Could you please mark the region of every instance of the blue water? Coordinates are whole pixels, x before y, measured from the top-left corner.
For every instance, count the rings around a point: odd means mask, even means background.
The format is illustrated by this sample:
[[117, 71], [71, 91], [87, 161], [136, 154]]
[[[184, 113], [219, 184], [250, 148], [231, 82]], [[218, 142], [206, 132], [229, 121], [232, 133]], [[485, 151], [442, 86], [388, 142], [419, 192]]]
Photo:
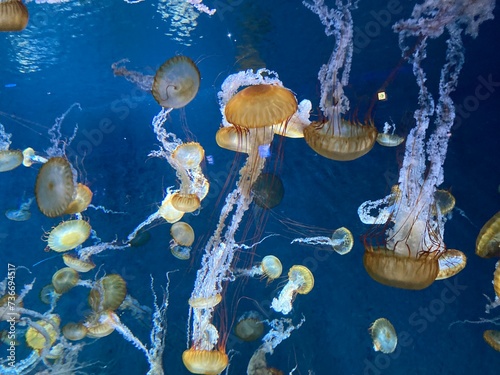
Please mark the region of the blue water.
[[[160, 109], [154, 98], [112, 72], [111, 63], [127, 57], [129, 68], [151, 74], [167, 59], [180, 53], [194, 59], [203, 77], [198, 95], [185, 109], [174, 111], [166, 126], [183, 139], [196, 139], [214, 159], [203, 167], [212, 187], [199, 215], [185, 217], [197, 234], [191, 263], [173, 258], [168, 248], [169, 224], [163, 224], [150, 229], [151, 239], [146, 245], [118, 252], [108, 251], [95, 259], [102, 272], [121, 274], [127, 282], [128, 292], [143, 305], [151, 306], [150, 275], [154, 276], [156, 291], [160, 295], [166, 271], [179, 270], [171, 276], [167, 342], [163, 360], [166, 374], [187, 374], [180, 357], [186, 346], [188, 302], [205, 242], [215, 228], [224, 197], [234, 186], [235, 174], [244, 159], [217, 147], [214, 135], [221, 121], [216, 95], [225, 77], [247, 67], [266, 67], [277, 72], [284, 85], [296, 93], [298, 100], [311, 99], [315, 115], [320, 93], [317, 72], [330, 56], [334, 41], [325, 36], [320, 20], [298, 1], [271, 1], [260, 0], [206, 1], [219, 9], [213, 17], [202, 15], [181, 25], [175, 22], [175, 8], [183, 1], [147, 1], [137, 4], [106, 0], [98, 3], [73, 1], [63, 4], [28, 4], [30, 23], [23, 33], [0, 33], [0, 121], [12, 136], [12, 149], [33, 148], [41, 152], [50, 146], [47, 130], [76, 101], [82, 108], [72, 110], [63, 123], [63, 133], [70, 136], [76, 123], [79, 129], [67, 155], [94, 194], [93, 203], [125, 214], [108, 214], [90, 209], [83, 213], [103, 241], [121, 240], [158, 207], [166, 187], [177, 184], [174, 173], [165, 160], [148, 158], [149, 151], [159, 148], [150, 123]], [[389, 288], [374, 282], [362, 268], [363, 237], [371, 229], [359, 221], [356, 210], [363, 201], [382, 198], [396, 181], [405, 146], [391, 149], [376, 145], [369, 154], [355, 161], [342, 163], [328, 160], [314, 153], [301, 138], [281, 140], [271, 147], [271, 161], [266, 170], [278, 173], [285, 187], [285, 198], [270, 214], [252, 206], [236, 238], [250, 244], [268, 233], [280, 233], [257, 246], [255, 259], [271, 253], [281, 258], [285, 270], [295, 264], [306, 264], [315, 275], [315, 287], [310, 294], [297, 296], [291, 316], [296, 324], [303, 315], [307, 321], [274, 351], [267, 363], [287, 374], [297, 365], [296, 374], [470, 374], [499, 374], [500, 354], [483, 342], [482, 331], [496, 328], [492, 323], [449, 325], [457, 321], [500, 317], [500, 308], [485, 315], [485, 294], [493, 298], [492, 280], [496, 259], [481, 259], [474, 254], [476, 238], [482, 225], [500, 209], [500, 163], [499, 94], [497, 83], [486, 99], [477, 102], [477, 109], [465, 110], [450, 139], [443, 188], [450, 189], [465, 217], [456, 208], [446, 225], [445, 240], [448, 247], [462, 250], [468, 257], [467, 267], [456, 277], [417, 292]], [[357, 41], [347, 93], [361, 120], [375, 92], [382, 87], [401, 59], [396, 36], [387, 25], [375, 24], [376, 15], [388, 7], [386, 1], [361, 1], [353, 15]], [[44, 217], [33, 203], [29, 221], [15, 222], [0, 216], [0, 279], [7, 273], [7, 264], [29, 268], [17, 270], [16, 281], [18, 288], [36, 278], [33, 290], [25, 299], [24, 306], [42, 313], [48, 309], [37, 296], [63, 262], [44, 250], [43, 234], [61, 221]], [[476, 88], [486, 80], [500, 82], [499, 21], [484, 22], [476, 39], [465, 37], [466, 59], [453, 100], [459, 105], [470, 109]], [[116, 333], [98, 340], [87, 339], [79, 358], [81, 374], [144, 374], [149, 369], [142, 353]], [[269, 302], [279, 291], [284, 283], [270, 284], [254, 279], [229, 286], [225, 303], [216, 315], [228, 331], [232, 321], [248, 309], [258, 310], [272, 320], [280, 315], [269, 311]], [[389, 100], [376, 104], [373, 117], [379, 130], [390, 117], [399, 125], [397, 133], [407, 134], [411, 126], [401, 119], [417, 107], [417, 90], [411, 68], [404, 63], [385, 89]], [[298, 235], [282, 223], [288, 218], [310, 228], [350, 228], [355, 238], [354, 250], [344, 256], [288, 243]], [[0, 174], [0, 212], [15, 208], [34, 195], [34, 185], [39, 165]], [[368, 326], [379, 317], [390, 319], [401, 338], [396, 352], [388, 356], [373, 351]], [[89, 311], [86, 288], [76, 288], [62, 297], [56, 309], [64, 323], [82, 320]], [[233, 353], [229, 374], [242, 374], [259, 342], [243, 343], [230, 334], [225, 351]], [[445, 43], [438, 41], [429, 44], [428, 85], [435, 94]], [[120, 318], [147, 344], [149, 339], [149, 320], [139, 321], [126, 312]], [[410, 14], [414, 4], [404, 4], [389, 18], [390, 24]], [[20, 360], [28, 353], [23, 344], [16, 351]], [[5, 357], [7, 345], [1, 345], [0, 357]], [[244, 54], [255, 49], [252, 60]], [[84, 277], [93, 279], [95, 270]]]

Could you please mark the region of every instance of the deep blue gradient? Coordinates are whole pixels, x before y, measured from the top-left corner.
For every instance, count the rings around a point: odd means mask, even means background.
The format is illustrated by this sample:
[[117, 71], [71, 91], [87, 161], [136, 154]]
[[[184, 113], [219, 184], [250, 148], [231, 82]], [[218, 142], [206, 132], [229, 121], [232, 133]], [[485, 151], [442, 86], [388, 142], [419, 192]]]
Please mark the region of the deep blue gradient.
[[[186, 108], [174, 111], [165, 126], [184, 140], [193, 139], [201, 143], [214, 162], [203, 167], [212, 187], [198, 216], [186, 215], [184, 219], [192, 225], [197, 235], [191, 262], [176, 260], [169, 251], [169, 223], [150, 228], [151, 239], [146, 245], [118, 252], [108, 251], [94, 259], [101, 272], [121, 274], [127, 282], [128, 292], [143, 305], [152, 306], [150, 275], [154, 277], [157, 294], [166, 283], [165, 272], [171, 271], [170, 297], [164, 367], [168, 375], [188, 374], [180, 359], [187, 342], [188, 301], [207, 239], [214, 231], [226, 194], [233, 189], [243, 157], [217, 147], [214, 135], [222, 120], [216, 95], [228, 75], [247, 67], [265, 67], [278, 73], [285, 86], [294, 91], [299, 101], [306, 98], [313, 102], [313, 118], [317, 118], [320, 88], [316, 73], [330, 56], [335, 40], [326, 36], [318, 17], [296, 0], [261, 0], [205, 1], [219, 10], [212, 18], [203, 14], [179, 28], [174, 10], [182, 1], [148, 1], [136, 4], [107, 0], [98, 2], [74, 1], [63, 4], [27, 4], [32, 18], [25, 32], [0, 34], [0, 122], [12, 136], [12, 149], [33, 148], [41, 153], [50, 146], [47, 130], [76, 101], [82, 106], [71, 111], [63, 123], [63, 133], [70, 136], [76, 123], [79, 130], [67, 154], [94, 195], [93, 203], [122, 214], [108, 214], [90, 209], [83, 214], [103, 241], [124, 240], [135, 227], [158, 208], [166, 188], [179, 184], [167, 161], [148, 157], [149, 152], [159, 147], [150, 123], [160, 109], [152, 96], [112, 72], [111, 63], [128, 58], [127, 67], [151, 75], [166, 59], [181, 53], [197, 62], [202, 78], [199, 94]], [[255, 248], [254, 262], [271, 253], [281, 258], [285, 272], [295, 263], [309, 266], [315, 275], [315, 287], [310, 294], [297, 296], [290, 316], [296, 324], [303, 315], [307, 321], [274, 351], [267, 362], [287, 374], [297, 365], [296, 374], [407, 374], [499, 374], [500, 355], [482, 340], [484, 329], [495, 329], [494, 323], [449, 325], [456, 321], [500, 318], [500, 307], [485, 315], [485, 295], [494, 298], [492, 282], [496, 259], [481, 259], [474, 254], [476, 238], [482, 225], [500, 209], [500, 70], [498, 10], [495, 19], [480, 26], [478, 38], [464, 37], [466, 59], [453, 100], [465, 110], [450, 139], [443, 188], [450, 189], [458, 204], [446, 226], [445, 241], [448, 247], [462, 250], [468, 257], [467, 267], [455, 278], [437, 282], [423, 291], [406, 291], [382, 286], [367, 276], [362, 263], [363, 237], [372, 229], [359, 221], [356, 210], [363, 201], [383, 198], [396, 181], [404, 153], [404, 144], [393, 149], [376, 145], [369, 154], [352, 162], [337, 162], [320, 157], [301, 139], [275, 139], [266, 172], [278, 173], [286, 189], [282, 204], [268, 212], [252, 205], [236, 238], [249, 245], [272, 233], [278, 233]], [[376, 104], [372, 116], [379, 131], [390, 118], [398, 125], [397, 134], [406, 135], [412, 127], [412, 114], [417, 106], [417, 87], [409, 64], [400, 65], [401, 53], [390, 25], [411, 13], [414, 4], [403, 3], [384, 25], [375, 20], [389, 2], [364, 0], [353, 13], [357, 39], [347, 94], [351, 102], [351, 117], [363, 120], [373, 95], [385, 84], [388, 100]], [[46, 251], [42, 236], [61, 220], [46, 218], [33, 203], [31, 220], [13, 223], [2, 214], [33, 195], [38, 165], [0, 174], [0, 280], [6, 275], [8, 263], [29, 268], [16, 272], [18, 288], [36, 278], [34, 289], [25, 300], [25, 307], [44, 313], [48, 307], [40, 302], [38, 294], [64, 262]], [[145, 374], [148, 368], [144, 355], [116, 333], [98, 340], [84, 339], [86, 345], [80, 355], [81, 374]], [[247, 310], [258, 310], [270, 320], [281, 316], [269, 310], [269, 303], [284, 285], [285, 278], [268, 285], [258, 278], [232, 283], [216, 316], [228, 333], [234, 320]], [[354, 249], [345, 256], [307, 246], [289, 245], [294, 237], [325, 234], [320, 228], [333, 230], [343, 226], [351, 230], [355, 239]], [[373, 351], [368, 328], [380, 316], [390, 320], [401, 337], [396, 353], [386, 356]], [[80, 286], [62, 297], [56, 309], [63, 322], [81, 321], [90, 310], [86, 302], [88, 290]], [[232, 357], [229, 374], [245, 375], [247, 363], [260, 342], [242, 343], [230, 333], [226, 348]], [[436, 96], [440, 69], [444, 60], [444, 41], [430, 41], [426, 66], [430, 91]], [[126, 312], [120, 317], [145, 344], [149, 341], [150, 318], [139, 321]], [[469, 111], [476, 89], [486, 79], [494, 82], [489, 96]], [[239, 266], [249, 265], [252, 255], [241, 253]], [[18, 349], [19, 360], [28, 354], [23, 343]], [[6, 345], [0, 345], [0, 357], [6, 357]], [[99, 131], [102, 121], [108, 124], [105, 132]], [[95, 270], [81, 278], [95, 278]], [[294, 220], [296, 226], [282, 224]]]

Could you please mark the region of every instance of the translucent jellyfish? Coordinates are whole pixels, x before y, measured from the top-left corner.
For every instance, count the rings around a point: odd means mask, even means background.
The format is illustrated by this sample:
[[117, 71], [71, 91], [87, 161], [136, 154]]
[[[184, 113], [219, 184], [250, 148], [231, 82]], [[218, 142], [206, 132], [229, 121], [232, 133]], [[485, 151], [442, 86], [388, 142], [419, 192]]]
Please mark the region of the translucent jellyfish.
[[263, 319], [261, 315], [255, 311], [248, 311], [239, 317], [234, 329], [235, 335], [240, 339], [244, 341], [254, 341], [260, 338], [263, 334], [264, 330], [264, 326]]
[[297, 238], [292, 240], [291, 244], [296, 243], [304, 243], [308, 245], [312, 245], [331, 246], [333, 249], [335, 251], [341, 255], [344, 255], [350, 252], [353, 246], [354, 240], [351, 232], [345, 227], [341, 227], [334, 231], [331, 237], [322, 236], [301, 238]]
[[18, 209], [10, 209], [5, 212], [6, 217], [10, 220], [15, 221], [25, 221], [30, 219], [31, 217], [31, 213], [29, 210], [31, 205], [35, 198], [31, 198], [26, 201], [22, 203]]
[[396, 127], [394, 123], [390, 124], [387, 122], [385, 122], [383, 132], [378, 134], [376, 140], [380, 145], [387, 147], [395, 147], [401, 144], [404, 140], [404, 138], [394, 134]]
[[439, 267], [439, 271], [436, 280], [446, 279], [455, 275], [465, 268], [467, 261], [467, 259], [464, 253], [458, 250], [453, 249], [449, 249], [438, 258]]
[[88, 299], [89, 304], [94, 311], [99, 312], [110, 310], [116, 310], [121, 305], [125, 298], [127, 292], [126, 283], [120, 275], [116, 274], [110, 274], [98, 280], [90, 291]]
[[475, 251], [478, 256], [485, 258], [500, 257], [500, 210], [489, 220], [483, 226], [480, 231], [476, 241], [476, 249]]
[[41, 290], [39, 296], [40, 300], [44, 303], [50, 305], [54, 304], [60, 296], [58, 292], [57, 294], [55, 291], [54, 285], [52, 283], [45, 285]]
[[155, 75], [152, 90], [153, 95], [156, 101], [164, 108], [181, 108], [187, 105], [196, 95], [198, 91], [200, 83], [200, 73], [194, 62], [189, 58], [185, 56], [175, 56], [164, 63], [158, 70]]
[[77, 183], [75, 190], [75, 195], [73, 199], [69, 204], [64, 213], [67, 214], [74, 214], [79, 213], [85, 211], [90, 204], [92, 200], [93, 194], [91, 190], [85, 184]]
[[288, 273], [288, 281], [277, 298], [273, 298], [271, 306], [276, 312], [280, 312], [286, 315], [292, 310], [292, 302], [297, 294], [308, 294], [314, 286], [314, 278], [312, 273], [307, 267], [300, 265], [296, 265], [291, 267]]
[[22, 162], [25, 167], [31, 167], [33, 163], [40, 163], [44, 164], [49, 160], [41, 156], [35, 154], [35, 150], [33, 148], [29, 147], [25, 149], [24, 149], [22, 153], [23, 153], [23, 162]]
[[19, 31], [23, 30], [27, 25], [29, 17], [28, 10], [26, 6], [22, 1], [18, 0], [2, 0], [0, 3], [0, 31], [4, 32]]
[[170, 230], [170, 233], [173, 238], [170, 243], [170, 248], [173, 255], [179, 259], [184, 260], [189, 259], [190, 255], [190, 246], [194, 243], [195, 236], [193, 228], [188, 224], [184, 222], [178, 222], [173, 224]]
[[23, 158], [22, 152], [18, 150], [0, 150], [0, 172], [4, 172], [12, 170], [16, 168], [22, 164]]
[[486, 342], [495, 350], [500, 352], [500, 331], [494, 330], [487, 330], [483, 333], [483, 337]]
[[250, 129], [246, 130], [242, 130], [235, 127], [236, 126], [229, 126], [221, 127], [216, 133], [216, 142], [219, 147], [232, 151], [237, 152], [245, 153], [247, 154], [251, 152], [253, 146], [250, 141], [250, 140], [255, 138]]
[[200, 199], [197, 194], [185, 193], [179, 192], [175, 192], [177, 193], [172, 194], [171, 203], [174, 208], [179, 211], [186, 213], [190, 213], [196, 211], [200, 207], [201, 203]]
[[67, 253], [66, 253], [62, 256], [64, 264], [67, 266], [73, 269], [78, 272], [84, 273], [89, 271], [95, 268], [96, 265], [90, 259], [84, 260], [81, 259], [77, 257]]
[[78, 284], [80, 278], [77, 271], [69, 267], [65, 267], [55, 272], [52, 278], [52, 285], [54, 286], [54, 290], [59, 294], [63, 294], [67, 292], [71, 289]]
[[270, 209], [279, 205], [283, 199], [284, 193], [284, 187], [282, 182], [280, 178], [276, 174], [270, 173], [262, 173], [256, 180], [252, 186], [251, 190], [254, 196], [254, 202], [260, 207], [266, 209]]
[[217, 375], [224, 371], [228, 364], [229, 358], [225, 352], [217, 350], [199, 350], [191, 348], [184, 351], [182, 355], [182, 359], [185, 366], [190, 372], [194, 374]]
[[[29, 327], [25, 334], [26, 342], [29, 347], [33, 349], [40, 350], [44, 349], [46, 342], [46, 336], [50, 341], [50, 347], [54, 344], [58, 336], [57, 331], [61, 320], [59, 316], [54, 314], [52, 315], [46, 320], [37, 321], [33, 326]], [[41, 330], [45, 330], [45, 335], [40, 332]]]
[[37, 203], [39, 208], [42, 213], [49, 217], [56, 217], [64, 214], [70, 203], [72, 202], [75, 189], [71, 164], [65, 158], [59, 157], [53, 157], [48, 160], [40, 169], [37, 176], [35, 188], [35, 194]]
[[311, 122], [309, 118], [312, 107], [311, 101], [304, 99], [299, 103], [297, 111], [292, 116], [289, 121], [279, 124], [273, 126], [273, 130], [275, 134], [289, 138], [304, 138], [304, 130]]
[[67, 323], [62, 329], [62, 332], [65, 338], [72, 341], [76, 341], [81, 340], [86, 337], [88, 330], [83, 323], [79, 323], [69, 322], [71, 323]]
[[384, 318], [380, 318], [373, 322], [369, 329], [372, 339], [373, 343], [373, 347], [375, 351], [380, 351], [386, 354], [392, 353], [395, 349], [397, 345], [397, 335], [395, 330], [393, 326], [390, 321]]
[[90, 225], [84, 220], [77, 219], [63, 222], [52, 229], [47, 238], [48, 247], [54, 251], [59, 252], [64, 252], [75, 248], [85, 242], [89, 236], [91, 231]]
[[199, 143], [195, 142], [188, 142], [180, 145], [175, 148], [172, 154], [172, 158], [178, 162], [183, 167], [187, 169], [192, 169], [200, 165], [204, 158], [205, 152]]
[[115, 329], [111, 323], [109, 322], [107, 310], [103, 312], [96, 312], [91, 315], [83, 324], [87, 330], [87, 337], [92, 338], [100, 338], [105, 337], [111, 334]]
[[436, 205], [441, 211], [441, 215], [445, 215], [452, 211], [455, 206], [455, 197], [447, 190], [442, 190], [440, 189], [435, 191], [434, 195], [435, 203], [436, 201]]
[[268, 283], [280, 277], [282, 273], [282, 265], [280, 260], [276, 256], [270, 255], [266, 255], [259, 264], [249, 269], [237, 269], [232, 273], [236, 276], [247, 276], [251, 277], [258, 276], [264, 276], [268, 278]]

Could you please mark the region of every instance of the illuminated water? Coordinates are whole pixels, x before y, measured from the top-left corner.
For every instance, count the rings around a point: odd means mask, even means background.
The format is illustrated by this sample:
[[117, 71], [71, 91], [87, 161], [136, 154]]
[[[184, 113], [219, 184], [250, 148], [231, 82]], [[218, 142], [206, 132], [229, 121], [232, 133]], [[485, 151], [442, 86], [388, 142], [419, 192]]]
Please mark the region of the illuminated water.
[[[165, 282], [165, 271], [180, 270], [172, 275], [164, 365], [167, 374], [187, 374], [180, 357], [186, 346], [187, 305], [204, 243], [215, 227], [221, 206], [220, 195], [233, 162], [241, 164], [243, 159], [217, 147], [213, 138], [221, 119], [216, 96], [225, 77], [245, 67], [263, 65], [277, 72], [284, 84], [295, 92], [299, 101], [307, 97], [317, 107], [319, 91], [317, 72], [330, 55], [334, 40], [325, 36], [317, 17], [296, 1], [219, 1], [219, 11], [213, 16], [200, 15], [194, 22], [178, 23], [174, 14], [176, 1], [156, 1], [130, 5], [120, 1], [72, 2], [64, 4], [28, 4], [31, 16], [29, 28], [18, 34], [0, 34], [0, 121], [12, 135], [12, 149], [31, 147], [41, 151], [49, 147], [47, 129], [74, 102], [80, 103], [83, 110], [73, 109], [64, 122], [64, 133], [70, 135], [75, 124], [80, 128], [68, 155], [94, 193], [93, 204], [126, 214], [109, 214], [89, 209], [85, 215], [102, 240], [125, 239], [135, 226], [156, 210], [166, 187], [176, 184], [174, 173], [164, 160], [147, 158], [158, 145], [149, 123], [160, 109], [154, 99], [120, 77], [113, 77], [111, 63], [128, 57], [130, 68], [150, 74], [173, 54], [184, 54], [196, 61], [203, 78], [198, 96], [185, 109], [174, 112], [167, 126], [182, 139], [195, 138], [214, 159], [204, 167], [212, 187], [199, 216], [185, 216], [198, 235], [192, 264], [175, 259], [168, 250], [169, 224], [150, 229], [151, 239], [146, 245], [119, 252], [108, 251], [95, 259], [102, 272], [119, 273], [126, 279], [129, 293], [144, 305], [152, 306], [149, 274], [154, 276], [157, 293]], [[454, 98], [463, 108], [461, 121], [450, 141], [443, 188], [450, 188], [464, 217], [456, 209], [446, 226], [445, 241], [449, 247], [462, 250], [468, 257], [468, 266], [458, 276], [418, 292], [390, 289], [371, 280], [362, 266], [362, 236], [370, 229], [360, 222], [355, 211], [362, 201], [384, 197], [396, 179], [405, 148], [388, 149], [376, 145], [368, 155], [349, 163], [333, 162], [315, 154], [300, 138], [275, 142], [267, 170], [279, 173], [285, 188], [285, 197], [271, 215], [263, 216], [260, 208], [253, 208], [246, 216], [258, 215], [261, 234], [280, 233], [257, 247], [257, 258], [269, 254], [278, 255], [286, 270], [295, 263], [309, 266], [317, 282], [311, 294], [297, 297], [292, 313], [295, 323], [304, 315], [307, 322], [268, 357], [268, 363], [286, 373], [297, 365], [297, 373], [334, 374], [498, 374], [500, 355], [484, 343], [481, 332], [495, 327], [491, 324], [460, 324], [448, 327], [453, 321], [500, 317], [500, 311], [484, 314], [485, 294], [493, 298], [492, 277], [496, 260], [481, 259], [474, 255], [475, 240], [481, 226], [500, 209], [500, 141], [498, 101], [500, 55], [495, 43], [500, 31], [498, 20], [482, 24], [478, 39], [465, 38], [466, 60]], [[374, 15], [388, 7], [385, 1], [364, 1], [353, 15], [358, 37], [347, 94], [362, 119], [373, 94], [382, 86], [401, 59], [396, 34]], [[29, 221], [15, 222], [0, 215], [0, 279], [7, 273], [7, 264], [28, 267], [32, 273], [19, 269], [15, 280], [18, 288], [36, 278], [34, 290], [26, 297], [24, 306], [43, 313], [48, 308], [38, 300], [38, 293], [63, 262], [44, 250], [43, 233], [61, 221], [44, 217], [33, 204]], [[79, 361], [94, 364], [80, 371], [90, 374], [144, 374], [148, 368], [142, 353], [115, 333], [98, 341], [87, 340]], [[378, 103], [373, 114], [378, 129], [391, 117], [398, 125], [397, 133], [404, 136], [412, 125], [401, 120], [407, 112], [415, 110], [417, 89], [410, 68], [404, 64], [386, 89], [389, 100]], [[296, 235], [279, 221], [286, 218], [311, 226], [334, 229], [343, 226], [351, 229], [356, 241], [352, 252], [343, 256], [289, 243]], [[230, 321], [245, 311], [259, 308], [272, 319], [279, 315], [269, 312], [269, 302], [282, 286], [252, 280], [229, 288], [221, 315]], [[0, 212], [16, 207], [33, 194], [38, 165], [29, 169], [22, 167], [0, 175]], [[401, 337], [396, 353], [388, 356], [374, 353], [367, 327], [379, 317], [389, 318]], [[82, 320], [88, 310], [85, 288], [77, 288], [61, 298], [56, 310], [65, 322]], [[244, 374], [248, 360], [259, 344], [238, 342], [230, 335], [226, 351], [235, 350], [229, 374]], [[435, 89], [444, 44], [435, 43], [430, 46], [429, 85]], [[146, 343], [149, 337], [148, 319], [141, 323], [125, 313], [121, 319]], [[391, 23], [410, 14], [413, 4], [391, 15]], [[255, 228], [240, 232], [248, 244], [261, 240], [252, 238]], [[20, 360], [28, 353], [21, 345], [17, 352]], [[5, 357], [6, 345], [0, 345], [0, 357]], [[242, 54], [254, 50], [253, 61]], [[478, 90], [487, 97], [479, 99]], [[361, 33], [373, 36], [365, 40]]]

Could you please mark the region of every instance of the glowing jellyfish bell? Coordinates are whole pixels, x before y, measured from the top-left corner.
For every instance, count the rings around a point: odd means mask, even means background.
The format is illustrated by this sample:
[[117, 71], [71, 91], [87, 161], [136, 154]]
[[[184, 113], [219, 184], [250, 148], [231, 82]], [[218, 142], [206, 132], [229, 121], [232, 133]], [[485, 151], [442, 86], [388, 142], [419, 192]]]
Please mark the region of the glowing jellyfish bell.
[[271, 255], [268, 255], [263, 258], [261, 263], [260, 266], [261, 269], [263, 274], [268, 277], [269, 280], [271, 281], [280, 277], [282, 273], [282, 265], [280, 260], [275, 256]]
[[85, 242], [90, 235], [91, 227], [85, 220], [78, 219], [76, 220], [70, 220], [61, 223], [50, 231], [47, 241], [49, 248], [57, 252], [64, 252], [75, 248]]
[[65, 158], [59, 157], [53, 157], [48, 160], [40, 169], [37, 176], [35, 188], [35, 194], [37, 203], [40, 210], [43, 214], [49, 217], [56, 217], [64, 214], [66, 210], [72, 201], [75, 189], [73, 178], [73, 174], [71, 165]]
[[481, 257], [486, 258], [496, 257], [500, 257], [500, 210], [489, 220], [483, 226], [480, 231], [476, 241], [476, 254]]
[[[19, 150], [10, 150], [0, 150], [0, 172], [4, 172], [12, 170], [18, 167], [23, 161], [23, 153]], [[1, 1], [0, 4], [1, 6]]]
[[64, 213], [67, 214], [72, 214], [79, 213], [85, 211], [90, 204], [93, 196], [93, 194], [89, 187], [80, 183], [78, 183], [75, 189], [75, 196], [66, 209]]
[[[48, 317], [48, 320], [42, 320], [36, 322], [41, 328], [45, 330], [51, 346], [54, 344], [58, 336], [57, 331], [55, 327], [59, 327], [61, 320], [59, 316], [54, 314]], [[25, 335], [27, 345], [31, 348], [37, 350], [43, 350], [46, 344], [46, 339], [44, 335], [34, 327], [29, 327]]]
[[392, 353], [395, 349], [397, 345], [397, 335], [395, 330], [393, 326], [390, 321], [384, 318], [380, 318], [373, 322], [369, 329], [372, 339], [373, 343], [373, 347], [375, 351], [380, 351], [386, 354]]
[[286, 315], [291, 311], [293, 300], [297, 294], [307, 294], [314, 288], [314, 278], [312, 272], [307, 267], [300, 265], [293, 265], [288, 272], [288, 281], [280, 293], [278, 297], [273, 299], [271, 306], [276, 312], [280, 312]]
[[229, 359], [225, 352], [218, 350], [200, 350], [195, 348], [191, 348], [184, 351], [182, 355], [182, 359], [185, 366], [190, 372], [194, 374], [217, 375], [224, 371], [228, 364]]
[[175, 148], [172, 154], [172, 158], [178, 162], [181, 166], [187, 169], [192, 169], [199, 166], [204, 159], [205, 151], [199, 143], [195, 142], [190, 142], [186, 143], [183, 143]]
[[29, 16], [28, 10], [25, 4], [20, 0], [0, 0], [0, 31], [6, 32], [17, 31], [21, 31], [26, 28], [28, 22]]
[[439, 271], [436, 280], [440, 280], [449, 278], [457, 274], [466, 267], [467, 259], [464, 253], [458, 250], [453, 249], [449, 249], [438, 258], [439, 267]]
[[198, 91], [200, 83], [200, 73], [196, 65], [189, 57], [183, 56], [175, 56], [164, 63], [158, 70], [154, 78], [152, 89], [152, 93], [156, 101], [164, 108], [181, 108], [187, 105], [196, 95]]

